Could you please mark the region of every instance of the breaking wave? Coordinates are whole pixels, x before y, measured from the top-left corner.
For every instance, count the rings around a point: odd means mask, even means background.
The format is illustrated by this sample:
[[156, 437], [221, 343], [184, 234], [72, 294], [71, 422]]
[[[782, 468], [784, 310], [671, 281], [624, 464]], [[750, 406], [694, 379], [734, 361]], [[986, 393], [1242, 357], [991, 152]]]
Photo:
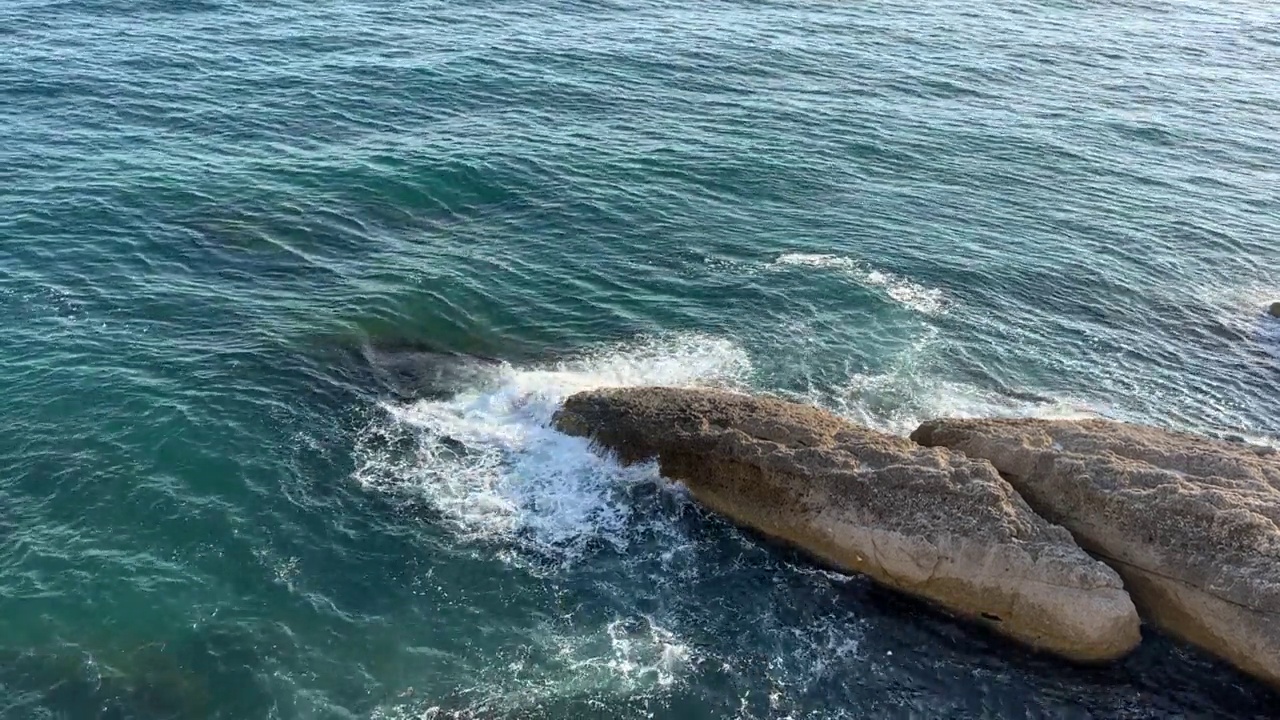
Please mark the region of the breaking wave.
[[410, 453], [388, 453], [381, 442], [362, 442], [357, 479], [368, 487], [420, 494], [435, 507], [459, 536], [469, 539], [510, 541], [566, 560], [594, 542], [604, 541], [621, 548], [627, 544], [629, 507], [620, 500], [630, 486], [660, 481], [652, 465], [624, 467], [591, 451], [588, 440], [563, 435], [551, 427], [552, 416], [567, 396], [594, 388], [645, 385], [742, 385], [752, 366], [745, 352], [727, 340], [701, 335], [684, 335], [606, 348], [573, 361], [535, 368], [497, 367], [487, 382], [445, 399], [382, 405], [391, 423], [375, 422], [365, 432], [370, 436], [407, 431], [414, 437]]
[[[624, 467], [593, 452], [587, 441], [553, 431], [551, 417], [568, 395], [591, 388], [648, 385], [745, 387], [753, 368], [747, 353], [729, 340], [703, 335], [676, 335], [605, 348], [572, 361], [541, 367], [497, 367], [486, 381], [446, 399], [382, 405], [383, 416], [364, 430], [355, 478], [372, 491], [424, 499], [438, 512], [439, 522], [462, 544], [497, 554], [516, 571], [540, 576], [557, 586], [587, 586], [610, 611], [587, 617], [541, 619], [522, 636], [541, 660], [498, 669], [450, 705], [423, 698], [381, 708], [373, 717], [501, 717], [552, 704], [642, 702], [674, 692], [695, 675], [719, 674], [746, 707], [759, 707], [742, 717], [781, 716], [807, 702], [809, 686], [841, 677], [843, 666], [856, 658], [863, 631], [854, 607], [841, 607], [837, 589], [850, 578], [793, 566], [729, 525], [698, 511], [680, 486], [663, 481], [652, 464]], [[775, 647], [767, 664], [744, 648]], [[810, 606], [810, 622], [796, 625], [797, 606]], [[765, 677], [773, 690], [758, 691]]]

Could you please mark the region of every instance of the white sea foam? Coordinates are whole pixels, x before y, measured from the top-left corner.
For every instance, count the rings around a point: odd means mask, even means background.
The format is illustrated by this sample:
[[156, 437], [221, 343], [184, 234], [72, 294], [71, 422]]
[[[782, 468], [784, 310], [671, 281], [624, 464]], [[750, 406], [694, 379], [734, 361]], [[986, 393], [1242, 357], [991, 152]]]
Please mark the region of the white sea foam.
[[[745, 351], [725, 339], [688, 333], [605, 348], [569, 362], [531, 368], [501, 367], [477, 387], [462, 389], [455, 397], [381, 406], [385, 415], [371, 423], [358, 445], [356, 479], [372, 489], [425, 499], [461, 543], [494, 549], [524, 572], [549, 573], [560, 579], [590, 572], [598, 548], [629, 549], [623, 562], [667, 577], [696, 566], [686, 558], [690, 543], [672, 518], [635, 497], [662, 497], [677, 517], [687, 500], [681, 487], [663, 482], [652, 464], [625, 467], [593, 451], [586, 440], [557, 433], [550, 424], [554, 413], [569, 395], [586, 389], [654, 384], [742, 386], [752, 367]], [[697, 656], [687, 643], [657, 615], [633, 612], [606, 622], [551, 623], [534, 632], [535, 643], [557, 659], [546, 667], [527, 669], [521, 676], [485, 678], [475, 706], [517, 707], [555, 696], [644, 693], [676, 683]], [[385, 710], [386, 718], [415, 705], [411, 704]], [[618, 558], [610, 552], [603, 561], [605, 568]]]
[[601, 626], [588, 628], [562, 627], [537, 633], [536, 644], [551, 651], [551, 657], [543, 660], [549, 667], [529, 667], [523, 661], [507, 665], [500, 677], [491, 678], [466, 693], [466, 701], [459, 707], [443, 708], [437, 705], [438, 699], [405, 697], [402, 702], [377, 708], [370, 714], [370, 720], [420, 720], [424, 718], [459, 718], [520, 717], [526, 712], [556, 698], [577, 698], [588, 702], [594, 698], [627, 698], [669, 688], [681, 678], [694, 658], [691, 648], [674, 633], [647, 616], [617, 618]]
[[837, 272], [865, 287], [878, 290], [900, 305], [924, 314], [935, 315], [946, 312], [949, 301], [941, 289], [928, 287], [906, 278], [875, 268], [864, 262], [847, 257], [831, 254], [799, 253], [784, 253], [768, 265], [768, 269], [781, 269], [791, 267], [807, 267]]
[[[1280, 284], [1256, 281], [1241, 284], [1221, 283], [1208, 283], [1197, 285], [1190, 289], [1196, 298], [1205, 303], [1215, 319], [1223, 326], [1253, 339], [1261, 350], [1276, 359], [1280, 360], [1280, 320], [1269, 315], [1269, 307], [1274, 302], [1280, 301]], [[1168, 297], [1169, 302], [1181, 302], [1179, 297]]]
[[578, 684], [590, 687], [611, 686], [615, 691], [628, 692], [640, 691], [651, 686], [665, 687], [672, 684], [690, 661], [692, 653], [691, 648], [674, 633], [648, 615], [631, 618], [617, 618], [592, 633], [554, 634], [548, 642], [574, 671]]
[[769, 266], [773, 267], [782, 266], [804, 266], [828, 269], [853, 270], [860, 266], [856, 261], [847, 257], [830, 254], [804, 253], [783, 253]]
[[1280, 299], [1280, 288], [1257, 282], [1242, 285], [1222, 284], [1207, 284], [1196, 287], [1192, 290], [1201, 300], [1214, 309], [1220, 321], [1237, 329], [1250, 330], [1255, 326], [1258, 319], [1265, 317], [1270, 304]]
[[[656, 470], [647, 464], [625, 468], [591, 451], [587, 441], [557, 433], [551, 426], [552, 416], [567, 396], [586, 389], [640, 385], [741, 384], [751, 367], [746, 353], [726, 340], [692, 333], [609, 348], [574, 361], [541, 368], [502, 367], [485, 387], [466, 389], [449, 399], [383, 405], [393, 424], [415, 433], [414, 451], [401, 457], [375, 448], [377, 443], [363, 442], [357, 478], [370, 487], [423, 494], [462, 538], [513, 541], [568, 559], [594, 539], [624, 546], [628, 507], [615, 496], [636, 483], [658, 482]], [[386, 430], [376, 422], [370, 432]]]
[[875, 374], [853, 374], [831, 403], [836, 411], [864, 425], [895, 434], [907, 435], [926, 420], [938, 418], [1036, 417], [1064, 419], [1077, 419], [1103, 416], [1100, 410], [1085, 403], [1062, 398], [1018, 399], [959, 382], [905, 376], [891, 372]]
[[935, 365], [938, 358], [945, 355], [945, 343], [938, 328], [930, 326], [876, 371], [851, 373], [844, 382], [834, 387], [813, 388], [795, 395], [796, 399], [825, 407], [860, 424], [893, 434], [908, 435], [924, 421], [939, 418], [1001, 417], [1040, 417], [1065, 419], [1110, 416], [1109, 409], [1071, 398], [1039, 396], [1031, 393], [1018, 397], [944, 377]]

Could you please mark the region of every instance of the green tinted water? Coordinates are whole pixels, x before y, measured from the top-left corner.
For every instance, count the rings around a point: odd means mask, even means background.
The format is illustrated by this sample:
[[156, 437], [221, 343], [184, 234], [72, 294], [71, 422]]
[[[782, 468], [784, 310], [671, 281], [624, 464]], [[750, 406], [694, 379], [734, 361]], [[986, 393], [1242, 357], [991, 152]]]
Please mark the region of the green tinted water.
[[0, 718], [416, 718], [429, 711], [484, 717], [1034, 717], [1265, 716], [1278, 700], [1246, 679], [1157, 636], [1119, 667], [1088, 671], [1033, 656], [849, 578], [831, 577], [702, 513], [645, 469], [620, 470], [544, 427], [559, 398], [603, 384], [718, 382], [796, 395], [897, 433], [934, 414], [1098, 414], [1269, 442], [1280, 433], [1280, 334], [1261, 309], [1278, 298], [1280, 17], [1271, 6], [1240, 2], [669, 3], [47, 2], [0, 0], [0, 451]]

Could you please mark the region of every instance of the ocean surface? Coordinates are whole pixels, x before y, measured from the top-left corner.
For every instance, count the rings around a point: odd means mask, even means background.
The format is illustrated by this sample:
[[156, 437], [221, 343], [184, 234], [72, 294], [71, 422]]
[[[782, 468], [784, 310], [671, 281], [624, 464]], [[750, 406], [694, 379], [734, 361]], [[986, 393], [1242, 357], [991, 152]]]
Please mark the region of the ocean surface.
[[1280, 325], [1263, 312], [1280, 294], [1280, 6], [1259, 0], [704, 0], [278, 0], [0, 0], [0, 719], [17, 720], [560, 718], [1256, 718], [1280, 717], [1280, 695], [1153, 630], [1133, 657], [1112, 667], [1080, 668], [1034, 654], [855, 578], [826, 572], [701, 510], [648, 467], [620, 468], [546, 426], [559, 401], [581, 388], [642, 384], [717, 384], [802, 398], [893, 433], [940, 415], [1103, 416], [1275, 444], [1280, 436]]

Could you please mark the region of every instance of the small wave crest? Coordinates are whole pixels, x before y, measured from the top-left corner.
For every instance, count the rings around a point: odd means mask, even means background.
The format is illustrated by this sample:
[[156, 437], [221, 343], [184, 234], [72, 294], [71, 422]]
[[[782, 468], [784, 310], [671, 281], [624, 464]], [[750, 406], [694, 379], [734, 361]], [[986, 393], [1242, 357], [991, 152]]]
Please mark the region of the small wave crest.
[[848, 374], [843, 381], [826, 386], [812, 385], [792, 395], [798, 400], [824, 407], [859, 424], [892, 434], [907, 436], [925, 421], [938, 418], [1026, 417], [1072, 419], [1106, 416], [1109, 410], [1070, 397], [1056, 397], [1034, 392], [984, 387], [950, 377], [944, 368], [947, 345], [937, 327], [926, 327], [920, 335], [877, 368]]
[[801, 267], [813, 268], [838, 272], [865, 287], [879, 291], [898, 304], [925, 315], [938, 315], [947, 312], [949, 302], [942, 289], [928, 287], [919, 283], [886, 271], [875, 268], [864, 262], [847, 257], [831, 254], [799, 253], [784, 253], [765, 267], [772, 270]]
[[822, 399], [838, 412], [861, 424], [894, 434], [907, 435], [928, 419], [945, 418], [1033, 417], [1064, 419], [1100, 418], [1101, 413], [1083, 403], [1061, 398], [1021, 396], [1017, 397], [960, 382], [906, 375], [890, 371], [886, 373], [853, 374], [844, 386], [836, 390], [831, 399]]

